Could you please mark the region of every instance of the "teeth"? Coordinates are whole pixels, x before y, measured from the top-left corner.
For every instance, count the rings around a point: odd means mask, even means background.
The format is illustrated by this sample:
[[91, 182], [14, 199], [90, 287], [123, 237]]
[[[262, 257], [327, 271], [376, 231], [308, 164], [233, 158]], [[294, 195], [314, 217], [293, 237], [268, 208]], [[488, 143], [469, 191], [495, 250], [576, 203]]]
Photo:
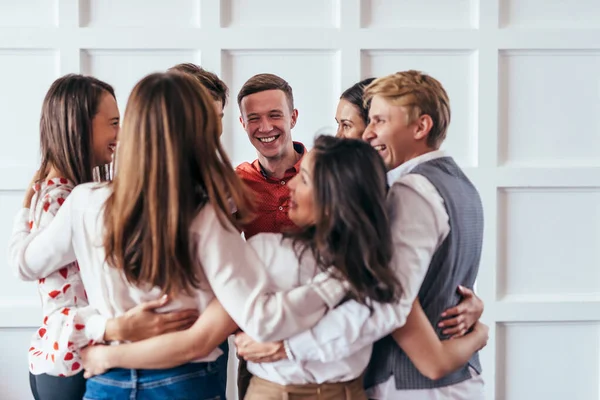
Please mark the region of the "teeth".
[[384, 150], [386, 146], [384, 145], [376, 145], [378, 146], [374, 146], [374, 148], [376, 151], [380, 151]]
[[273, 141], [278, 137], [274, 136], [273, 137], [259, 138], [258, 137], [259, 141], [260, 141], [264, 143], [269, 143]]

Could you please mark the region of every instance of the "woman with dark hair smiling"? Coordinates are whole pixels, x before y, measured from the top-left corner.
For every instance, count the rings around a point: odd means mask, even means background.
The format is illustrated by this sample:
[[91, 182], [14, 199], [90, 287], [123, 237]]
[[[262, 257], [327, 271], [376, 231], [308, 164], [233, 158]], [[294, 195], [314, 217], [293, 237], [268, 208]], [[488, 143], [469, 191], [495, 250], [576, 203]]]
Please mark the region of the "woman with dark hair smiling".
[[336, 137], [360, 139], [368, 124], [368, 113], [369, 109], [368, 105], [363, 102], [363, 90], [376, 78], [367, 78], [355, 84], [343, 92], [340, 98], [337, 106], [335, 119], [338, 125]]

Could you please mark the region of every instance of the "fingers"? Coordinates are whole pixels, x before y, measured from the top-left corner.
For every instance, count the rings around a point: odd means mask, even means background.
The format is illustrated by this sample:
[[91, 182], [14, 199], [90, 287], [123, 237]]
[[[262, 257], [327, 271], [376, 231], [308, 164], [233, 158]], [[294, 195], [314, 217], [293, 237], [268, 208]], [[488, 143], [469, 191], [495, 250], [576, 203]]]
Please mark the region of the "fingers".
[[459, 316], [467, 311], [466, 307], [464, 303], [460, 303], [456, 306], [448, 309], [441, 314], [441, 318], [446, 318], [454, 316]]
[[254, 341], [246, 334], [247, 333], [241, 332], [235, 335], [234, 343], [238, 349], [245, 347]]
[[466, 298], [467, 297], [472, 297], [474, 296], [474, 292], [471, 290], [461, 285], [459, 285], [457, 291], [458, 289], [458, 293], [462, 296]]
[[458, 337], [462, 336], [467, 333], [467, 328], [466, 324], [462, 323], [458, 325], [447, 329], [445, 329], [441, 332], [445, 335], [449, 335], [458, 336]]

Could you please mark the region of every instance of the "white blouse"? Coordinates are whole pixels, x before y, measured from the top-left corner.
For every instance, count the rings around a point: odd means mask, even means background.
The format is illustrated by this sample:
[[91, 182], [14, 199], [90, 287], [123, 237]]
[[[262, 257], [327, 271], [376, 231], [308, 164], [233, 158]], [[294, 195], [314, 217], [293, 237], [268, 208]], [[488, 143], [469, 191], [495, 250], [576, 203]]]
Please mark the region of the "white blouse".
[[[271, 363], [258, 363], [248, 362], [247, 367], [249, 372], [261, 378], [281, 385], [335, 382], [343, 382], [358, 378], [367, 367], [372, 353], [372, 343], [335, 360], [326, 362], [318, 361], [305, 361], [283, 360]], [[282, 234], [257, 234], [247, 241], [266, 262], [269, 275], [277, 282], [277, 290], [286, 291], [306, 284], [312, 280], [319, 272], [316, 262], [310, 251], [306, 251], [299, 260], [290, 240], [282, 240]], [[331, 327], [330, 335], [344, 334], [338, 331], [344, 328]]]
[[[274, 341], [281, 340], [314, 326], [328, 310], [338, 304], [346, 294], [346, 284], [331, 277], [329, 273], [322, 272], [304, 286], [281, 292], [262, 261], [231, 224], [224, 226], [218, 221], [216, 209], [207, 203], [198, 213], [190, 225], [190, 236], [198, 274], [206, 283], [191, 296], [183, 292], [161, 310], [165, 312], [196, 307], [201, 313], [215, 296], [242, 330], [257, 341]], [[28, 210], [24, 209], [17, 215], [9, 248], [9, 261], [16, 274], [26, 277], [52, 273], [64, 265], [77, 260], [90, 305], [98, 312], [101, 320], [119, 316], [140, 303], [159, 298], [161, 289], [148, 285], [136, 286], [129, 284], [121, 272], [107, 264], [103, 245], [103, 205], [112, 191], [110, 184], [86, 184], [76, 187], [46, 229], [31, 233], [27, 216]], [[85, 328], [91, 338], [97, 337], [105, 329], [105, 324], [95, 322]], [[216, 348], [208, 357], [196, 361], [214, 361], [222, 352]]]

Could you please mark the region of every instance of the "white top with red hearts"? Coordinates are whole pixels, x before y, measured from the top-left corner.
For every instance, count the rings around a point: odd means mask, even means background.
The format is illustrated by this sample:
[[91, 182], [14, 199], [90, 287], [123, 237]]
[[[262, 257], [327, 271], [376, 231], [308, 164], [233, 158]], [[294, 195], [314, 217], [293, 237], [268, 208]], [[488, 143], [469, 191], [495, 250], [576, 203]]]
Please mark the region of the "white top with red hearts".
[[[89, 341], [85, 333], [86, 316], [89, 310], [87, 298], [76, 261], [61, 266], [58, 270], [48, 274], [27, 277], [27, 280], [37, 279], [37, 288], [42, 304], [43, 320], [42, 324], [33, 335], [29, 351], [29, 366], [31, 373], [36, 374], [44, 373], [55, 376], [71, 376], [81, 371], [82, 364], [76, 350]], [[75, 185], [65, 178], [52, 178], [42, 183], [35, 184], [32, 205], [28, 214], [28, 225], [33, 233], [48, 226], [73, 189]]]

